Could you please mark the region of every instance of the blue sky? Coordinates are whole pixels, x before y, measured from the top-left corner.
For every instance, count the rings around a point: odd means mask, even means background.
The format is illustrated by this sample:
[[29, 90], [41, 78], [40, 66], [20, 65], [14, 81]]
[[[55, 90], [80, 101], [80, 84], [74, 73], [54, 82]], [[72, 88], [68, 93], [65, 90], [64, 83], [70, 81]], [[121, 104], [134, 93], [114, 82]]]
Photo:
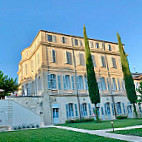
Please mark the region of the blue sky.
[[142, 0], [41, 0], [43, 1], [35, 0], [26, 0], [22, 1], [16, 0], [8, 1], [0, 0], [0, 68], [3, 72], [11, 77], [17, 77], [18, 66], [21, 56], [21, 51], [25, 48], [29, 46], [40, 29], [68, 34], [82, 36], [83, 34], [83, 24], [86, 25], [88, 37], [97, 39], [106, 40], [117, 42], [116, 34], [118, 31], [121, 36], [123, 43], [125, 43], [125, 49], [129, 56], [128, 56], [130, 67], [132, 72], [134, 72], [133, 66], [136, 66], [136, 72], [142, 72], [141, 58], [142, 54], [142, 4]]

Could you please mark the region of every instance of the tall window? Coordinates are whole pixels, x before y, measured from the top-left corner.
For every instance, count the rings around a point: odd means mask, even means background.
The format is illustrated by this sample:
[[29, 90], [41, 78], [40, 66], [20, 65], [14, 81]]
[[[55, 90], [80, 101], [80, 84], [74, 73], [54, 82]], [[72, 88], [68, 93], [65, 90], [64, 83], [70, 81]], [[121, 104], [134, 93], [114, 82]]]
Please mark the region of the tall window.
[[102, 91], [106, 90], [106, 86], [105, 79], [104, 77], [100, 77], [101, 87], [102, 87]]
[[64, 75], [66, 76], [63, 76], [64, 90], [70, 90], [71, 88], [70, 80], [70, 76], [68, 75]]
[[61, 37], [62, 44], [63, 42], [64, 44], [67, 43], [67, 38], [65, 37]]
[[93, 48], [94, 48], [93, 42], [90, 41], [89, 44], [90, 47]]
[[96, 43], [96, 48], [99, 49], [99, 43]]
[[87, 116], [87, 105], [88, 104], [84, 103], [82, 105], [82, 110], [83, 116]]
[[93, 55], [91, 55], [94, 67], [96, 67], [96, 65], [95, 56]]
[[56, 61], [55, 50], [52, 50], [52, 55], [53, 61], [55, 64]]
[[82, 76], [78, 76], [78, 89], [80, 90], [84, 90], [84, 88], [83, 77]]
[[75, 114], [77, 118], [78, 116], [78, 111], [77, 104], [75, 104]]
[[56, 36], [52, 35], [48, 35], [47, 33], [47, 40], [50, 42], [56, 42]]
[[117, 88], [115, 78], [112, 78], [112, 88], [113, 90], [117, 90]]
[[84, 59], [84, 55], [81, 53], [79, 53], [80, 63], [80, 65], [84, 65], [84, 61], [85, 63]]
[[73, 41], [75, 42], [75, 46], [78, 46], [78, 40], [76, 39]]
[[121, 80], [122, 90], [125, 90], [125, 84], [123, 79]]
[[114, 68], [117, 69], [116, 60], [116, 59], [112, 57], [112, 63]]
[[102, 47], [105, 52], [105, 43], [102, 43]]
[[67, 64], [71, 64], [72, 66], [72, 54], [70, 52], [66, 52]]
[[118, 102], [116, 104], [117, 110], [117, 114], [121, 114], [122, 113], [121, 104], [122, 103]]
[[83, 41], [79, 40], [80, 46], [82, 46], [82, 42]]
[[57, 89], [56, 84], [56, 75], [55, 74], [51, 74], [49, 75], [48, 76], [48, 89]]
[[74, 103], [70, 103], [69, 105], [68, 103], [69, 113], [69, 117], [74, 117], [73, 104]]
[[111, 45], [109, 43], [108, 48], [109, 49], [107, 50], [112, 51]]
[[107, 85], [109, 91], [110, 89], [110, 85], [108, 77], [107, 79]]
[[102, 67], [106, 67], [106, 64], [104, 56], [101, 56]]
[[90, 117], [92, 114], [91, 109], [91, 105], [92, 104], [88, 103], [89, 113]]

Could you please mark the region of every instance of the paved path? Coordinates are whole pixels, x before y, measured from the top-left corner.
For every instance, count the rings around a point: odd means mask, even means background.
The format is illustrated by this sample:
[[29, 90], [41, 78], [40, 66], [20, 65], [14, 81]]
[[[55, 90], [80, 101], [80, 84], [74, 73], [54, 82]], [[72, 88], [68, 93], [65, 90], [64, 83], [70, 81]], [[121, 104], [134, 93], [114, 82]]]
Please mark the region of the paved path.
[[[112, 133], [110, 133], [108, 132], [113, 130], [112, 129], [96, 130], [89, 130], [74, 128], [70, 127], [58, 126], [50, 126], [53, 127], [61, 129], [69, 130], [83, 133], [93, 134], [109, 138], [112, 138], [126, 141], [135, 142], [142, 142], [142, 137], [129, 135], [124, 135]], [[115, 128], [115, 132], [117, 130], [127, 130], [131, 129], [142, 128], [142, 125], [136, 125], [138, 126], [133, 126], [121, 128]]]

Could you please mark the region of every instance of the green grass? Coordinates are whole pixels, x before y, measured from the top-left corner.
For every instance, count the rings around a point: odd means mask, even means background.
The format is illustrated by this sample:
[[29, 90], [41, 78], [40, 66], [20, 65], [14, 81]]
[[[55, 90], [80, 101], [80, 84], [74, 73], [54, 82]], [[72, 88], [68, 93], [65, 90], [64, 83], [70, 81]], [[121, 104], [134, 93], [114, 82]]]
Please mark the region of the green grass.
[[128, 135], [141, 136], [142, 138], [142, 128], [138, 128], [138, 129], [125, 130], [115, 131], [114, 133], [126, 135]]
[[83, 133], [71, 131], [65, 130], [54, 128], [45, 128], [43, 129], [26, 130], [22, 130], [11, 132], [4, 132], [0, 133], [0, 142], [86, 142], [90, 141], [103, 142], [103, 141], [110, 142], [122, 142], [121, 140], [117, 140], [108, 138], [101, 137], [96, 135], [94, 135]]
[[[104, 121], [101, 123], [92, 122], [76, 123], [71, 123], [63, 124], [60, 126], [65, 126], [77, 128], [83, 129], [94, 130], [105, 129], [112, 128], [111, 124], [110, 122], [112, 121]], [[117, 128], [131, 126], [138, 125], [142, 125], [142, 118], [138, 118], [140, 119], [126, 119], [118, 120], [114, 120], [114, 127]]]

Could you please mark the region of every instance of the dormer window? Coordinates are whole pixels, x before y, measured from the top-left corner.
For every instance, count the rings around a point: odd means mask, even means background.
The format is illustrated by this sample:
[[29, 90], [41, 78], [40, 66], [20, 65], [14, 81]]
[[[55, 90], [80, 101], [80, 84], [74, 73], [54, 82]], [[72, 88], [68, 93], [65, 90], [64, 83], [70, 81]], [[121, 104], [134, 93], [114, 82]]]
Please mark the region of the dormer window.
[[79, 40], [75, 39], [75, 46], [78, 46], [78, 41]]
[[50, 42], [56, 42], [56, 36], [47, 34], [47, 40]]
[[112, 51], [111, 45], [109, 43], [108, 48], [109, 49], [107, 50]]
[[96, 48], [99, 49], [99, 43], [96, 43]]

